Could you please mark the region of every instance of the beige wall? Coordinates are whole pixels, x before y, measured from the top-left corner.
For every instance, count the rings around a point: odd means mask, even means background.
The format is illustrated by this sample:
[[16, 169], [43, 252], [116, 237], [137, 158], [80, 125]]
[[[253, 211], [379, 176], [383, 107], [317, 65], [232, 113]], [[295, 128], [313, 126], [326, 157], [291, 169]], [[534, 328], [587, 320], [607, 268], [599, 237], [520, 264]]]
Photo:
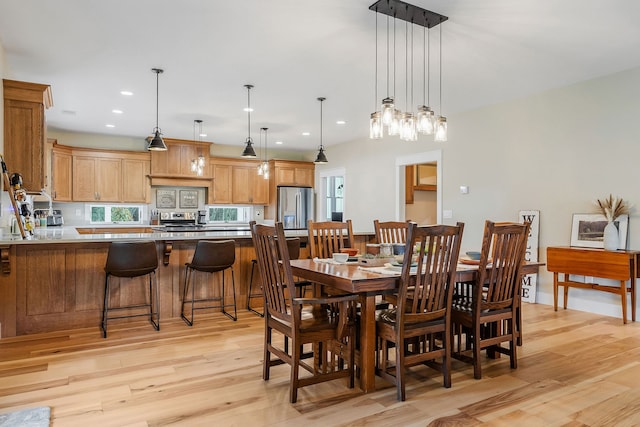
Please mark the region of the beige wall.
[[[635, 206], [631, 211], [629, 248], [640, 249], [640, 170], [637, 166], [640, 155], [640, 67], [623, 72], [449, 117], [449, 142], [437, 143], [423, 136], [418, 142], [407, 143], [390, 137], [375, 141], [365, 139], [327, 148], [328, 165], [316, 168], [318, 175], [324, 169], [345, 168], [348, 183], [345, 187], [345, 216], [353, 220], [355, 230], [371, 230], [373, 219], [396, 219], [396, 192], [402, 189], [396, 182], [395, 160], [400, 157], [441, 149], [443, 209], [452, 211], [453, 217], [445, 223], [465, 222], [462, 252], [480, 247], [484, 219], [517, 220], [518, 210], [540, 210], [540, 260], [546, 261], [546, 246], [570, 244], [572, 213], [594, 213], [594, 201], [611, 193], [622, 197]], [[600, 292], [571, 289], [570, 307], [621, 317], [619, 297]], [[542, 267], [538, 282], [538, 301], [552, 304], [552, 275]], [[459, 193], [460, 185], [469, 185], [469, 193], [465, 195]]]

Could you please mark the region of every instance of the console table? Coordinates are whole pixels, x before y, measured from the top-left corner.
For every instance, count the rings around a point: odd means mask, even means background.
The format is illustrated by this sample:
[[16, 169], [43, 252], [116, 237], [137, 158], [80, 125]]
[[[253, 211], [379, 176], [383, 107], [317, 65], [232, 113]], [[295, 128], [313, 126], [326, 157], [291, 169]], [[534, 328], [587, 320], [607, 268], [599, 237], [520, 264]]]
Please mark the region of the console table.
[[[558, 301], [558, 286], [564, 286], [564, 309], [567, 308], [568, 291], [569, 287], [591, 289], [617, 294], [621, 297], [623, 323], [627, 324], [627, 293], [631, 294], [631, 303], [632, 321], [636, 320], [636, 279], [639, 273], [638, 268], [640, 251], [619, 250], [615, 251], [606, 251], [601, 249], [570, 247], [547, 247], [547, 270], [554, 273], [554, 310], [557, 311]], [[616, 280], [620, 281], [620, 286], [605, 286], [594, 283], [586, 283], [569, 280], [569, 274], [595, 277]], [[562, 273], [562, 280], [558, 279]]]

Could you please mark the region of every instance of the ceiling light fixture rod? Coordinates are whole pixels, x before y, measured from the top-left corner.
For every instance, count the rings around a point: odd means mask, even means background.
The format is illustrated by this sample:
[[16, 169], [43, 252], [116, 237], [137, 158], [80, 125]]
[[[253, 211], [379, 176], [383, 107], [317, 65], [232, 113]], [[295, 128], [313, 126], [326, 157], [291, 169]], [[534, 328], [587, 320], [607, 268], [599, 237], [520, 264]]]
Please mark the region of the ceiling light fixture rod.
[[152, 72], [156, 73], [156, 126], [153, 131], [154, 135], [147, 147], [147, 151], [166, 151], [167, 149], [166, 145], [162, 139], [161, 134], [161, 130], [159, 127], [159, 74], [164, 72], [163, 70], [158, 68], [152, 68]]

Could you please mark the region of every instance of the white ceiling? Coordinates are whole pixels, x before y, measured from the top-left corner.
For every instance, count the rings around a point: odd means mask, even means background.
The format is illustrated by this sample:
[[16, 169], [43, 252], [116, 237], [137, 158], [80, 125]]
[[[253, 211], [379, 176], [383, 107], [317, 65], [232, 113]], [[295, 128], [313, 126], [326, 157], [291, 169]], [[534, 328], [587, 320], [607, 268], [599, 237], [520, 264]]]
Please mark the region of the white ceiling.
[[[323, 143], [327, 146], [368, 136], [368, 117], [374, 109], [374, 77], [376, 14], [368, 9], [375, 0], [134, 0], [0, 0], [0, 39], [6, 55], [6, 78], [51, 84], [55, 106], [47, 112], [48, 126], [65, 130], [131, 136], [143, 138], [151, 134], [156, 118], [156, 76], [150, 68], [163, 68], [159, 83], [159, 123], [165, 137], [193, 139], [194, 119], [202, 119], [207, 141], [242, 146], [247, 136], [246, 83], [256, 85], [251, 92], [251, 134], [257, 147], [260, 127], [269, 127], [269, 144], [282, 139], [285, 149], [314, 149], [319, 145], [320, 115], [319, 95], [327, 98], [323, 105]], [[443, 25], [443, 110], [444, 116], [639, 66], [640, 64], [640, 2], [628, 0], [410, 0], [414, 4], [450, 17]], [[386, 94], [386, 17], [378, 14], [379, 100]], [[439, 26], [431, 30], [431, 103], [438, 114]], [[422, 27], [415, 28], [414, 105], [422, 104]], [[397, 22], [398, 65], [397, 96], [400, 107], [404, 109], [404, 21]], [[134, 97], [124, 98], [119, 92], [124, 89], [134, 91]], [[121, 116], [112, 113], [113, 108], [125, 111]], [[347, 125], [335, 125], [341, 118]], [[450, 129], [457, 124], [449, 119]]]

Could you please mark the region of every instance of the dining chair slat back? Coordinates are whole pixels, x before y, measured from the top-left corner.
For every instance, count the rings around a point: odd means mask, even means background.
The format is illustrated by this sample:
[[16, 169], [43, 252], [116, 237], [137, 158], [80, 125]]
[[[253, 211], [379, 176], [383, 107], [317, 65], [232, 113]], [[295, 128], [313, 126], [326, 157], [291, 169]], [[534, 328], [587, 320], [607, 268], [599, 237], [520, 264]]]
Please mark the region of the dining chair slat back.
[[408, 221], [403, 222], [397, 221], [384, 221], [382, 222], [376, 219], [374, 222], [374, 226], [376, 241], [379, 244], [386, 243], [397, 244], [399, 243], [404, 244], [407, 240], [407, 234], [410, 222]]
[[350, 247], [354, 244], [352, 224], [350, 219], [343, 222], [330, 221], [320, 222], [308, 221], [308, 234], [310, 250], [310, 254], [312, 258], [331, 258], [334, 253], [338, 253], [344, 248]]

